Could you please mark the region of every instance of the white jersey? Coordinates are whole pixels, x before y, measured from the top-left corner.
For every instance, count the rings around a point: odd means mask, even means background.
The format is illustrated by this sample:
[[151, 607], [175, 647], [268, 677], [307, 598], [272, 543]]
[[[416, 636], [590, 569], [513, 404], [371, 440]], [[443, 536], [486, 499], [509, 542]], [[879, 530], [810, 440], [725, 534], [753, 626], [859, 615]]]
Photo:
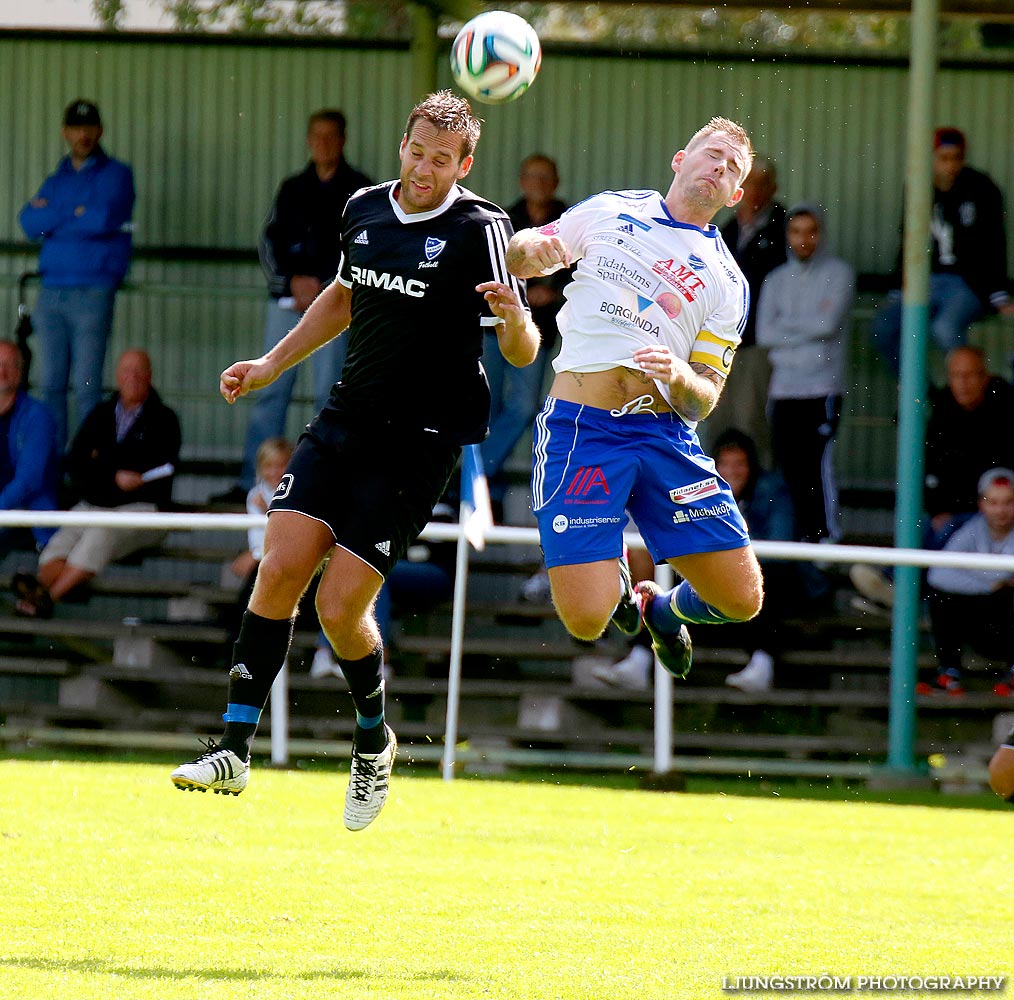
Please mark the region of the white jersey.
[[[749, 286], [715, 226], [703, 229], [673, 220], [658, 191], [622, 191], [597, 194], [570, 209], [558, 220], [538, 229], [542, 233], [561, 236], [577, 263], [574, 279], [565, 289], [566, 303], [557, 318], [563, 346], [553, 363], [555, 371], [591, 372], [622, 366], [637, 369], [631, 354], [638, 348], [663, 344], [684, 361], [701, 363], [726, 377], [741, 337], [749, 306]], [[665, 398], [671, 402], [668, 383], [656, 382]]]

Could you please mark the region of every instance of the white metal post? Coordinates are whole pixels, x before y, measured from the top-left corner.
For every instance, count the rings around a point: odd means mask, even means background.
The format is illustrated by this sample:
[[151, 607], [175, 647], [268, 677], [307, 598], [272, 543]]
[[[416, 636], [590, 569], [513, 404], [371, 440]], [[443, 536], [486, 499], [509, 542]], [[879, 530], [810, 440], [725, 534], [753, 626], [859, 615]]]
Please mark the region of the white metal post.
[[442, 764], [442, 776], [445, 781], [453, 781], [457, 740], [465, 614], [469, 549], [463, 523], [459, 528], [457, 543], [452, 618], [451, 647], [450, 651], [446, 715]]
[[289, 718], [288, 659], [286, 659], [272, 686], [270, 694], [271, 728], [271, 760], [273, 765], [280, 767], [287, 766], [289, 762]]

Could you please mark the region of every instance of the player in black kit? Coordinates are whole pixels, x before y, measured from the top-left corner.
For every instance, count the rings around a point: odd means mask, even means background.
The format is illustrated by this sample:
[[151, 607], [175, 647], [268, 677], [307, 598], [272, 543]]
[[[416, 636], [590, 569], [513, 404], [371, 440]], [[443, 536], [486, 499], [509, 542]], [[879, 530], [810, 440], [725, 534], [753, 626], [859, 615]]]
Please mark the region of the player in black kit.
[[540, 342], [520, 283], [508, 273], [503, 259], [512, 231], [506, 212], [457, 185], [469, 172], [481, 128], [467, 102], [446, 90], [426, 97], [410, 114], [400, 148], [400, 179], [360, 190], [349, 200], [342, 222], [342, 259], [336, 279], [315, 301], [295, 328], [264, 357], [231, 365], [222, 373], [220, 390], [228, 403], [269, 383], [348, 327], [349, 344], [345, 367], [324, 408], [308, 426], [270, 503], [263, 558], [233, 653], [224, 736], [197, 759], [175, 769], [171, 780], [182, 789], [240, 794], [248, 781], [250, 745], [270, 688], [287, 654], [297, 602], [323, 560], [330, 556], [317, 590], [316, 609], [349, 685], [356, 712], [351, 771], [344, 816], [348, 830], [364, 829], [379, 813], [386, 798], [397, 741], [384, 720], [383, 649], [372, 606], [385, 577], [424, 527], [454, 468], [462, 446], [485, 438], [490, 394], [480, 363], [484, 329], [495, 325], [504, 357], [519, 368], [533, 362]]

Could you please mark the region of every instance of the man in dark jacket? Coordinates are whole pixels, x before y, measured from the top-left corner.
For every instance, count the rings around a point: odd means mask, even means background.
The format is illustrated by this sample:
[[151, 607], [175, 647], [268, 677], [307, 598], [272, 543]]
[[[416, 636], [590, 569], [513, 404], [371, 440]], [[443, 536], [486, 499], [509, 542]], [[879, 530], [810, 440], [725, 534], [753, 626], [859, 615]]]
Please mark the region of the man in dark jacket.
[[95, 103], [77, 98], [64, 111], [62, 135], [70, 151], [19, 214], [19, 222], [28, 239], [42, 243], [39, 260], [43, 286], [32, 317], [39, 341], [40, 395], [55, 417], [61, 452], [68, 438], [67, 385], [73, 384], [76, 427], [101, 400], [106, 347], [112, 325], [115, 294], [127, 274], [131, 252], [131, 219], [135, 198], [133, 175], [130, 166], [107, 155], [99, 144], [104, 129]]
[[[181, 443], [180, 426], [175, 412], [164, 404], [152, 386], [151, 362], [146, 352], [129, 349], [119, 359], [116, 371], [118, 392], [91, 411], [72, 443], [67, 462], [68, 476], [81, 499], [73, 511], [115, 510], [148, 512], [167, 508], [171, 502], [172, 483]], [[101, 572], [109, 563], [161, 540], [165, 532], [148, 529], [68, 526], [60, 529], [41, 552], [38, 579], [22, 573], [15, 578], [16, 610], [24, 616], [49, 616], [54, 602]]]
[[[934, 197], [931, 221], [932, 251], [929, 303], [932, 338], [944, 352], [964, 343], [970, 323], [994, 310], [1003, 315], [1014, 315], [1014, 305], [1007, 291], [1007, 249], [1002, 192], [987, 175], [965, 164], [966, 143], [964, 134], [956, 128], [946, 127], [935, 131], [933, 161]], [[899, 371], [902, 304], [900, 292], [895, 292], [873, 320], [871, 330], [875, 345], [894, 373]], [[901, 274], [901, 256], [899, 252], [897, 274]]]
[[[320, 110], [309, 118], [307, 139], [311, 160], [301, 173], [286, 178], [280, 186], [264, 226], [258, 250], [269, 291], [264, 337], [264, 355], [276, 345], [295, 325], [323, 288], [332, 283], [340, 262], [341, 217], [346, 203], [355, 190], [371, 185], [370, 179], [347, 163], [343, 153], [346, 140], [346, 118], [340, 110]], [[250, 417], [239, 486], [218, 499], [243, 502], [255, 479], [257, 449], [266, 438], [285, 435], [286, 416], [297, 374], [293, 368], [259, 393]], [[312, 356], [314, 410], [321, 410], [343, 366], [347, 338], [336, 338]]]
[[948, 534], [978, 511], [978, 482], [983, 473], [997, 467], [1014, 468], [1014, 439], [1009, 431], [1014, 424], [1014, 387], [998, 376], [990, 376], [982, 349], [966, 345], [952, 349], [947, 358], [947, 386], [934, 391], [926, 434], [924, 503], [933, 529], [935, 547], [940, 547]]
[[772, 465], [770, 437], [766, 413], [771, 370], [766, 349], [757, 347], [755, 331], [757, 305], [763, 281], [772, 270], [787, 261], [785, 207], [775, 200], [777, 189], [777, 167], [769, 157], [758, 155], [751, 171], [743, 183], [743, 196], [732, 219], [722, 227], [721, 234], [746, 278], [750, 289], [750, 306], [741, 344], [737, 350], [735, 363], [716, 407], [699, 429], [703, 445], [709, 452], [723, 432], [734, 427], [754, 440], [762, 465]]
[[[12, 340], [4, 339], [0, 341], [0, 510], [54, 510], [57, 506], [57, 492], [60, 458], [55, 423], [47, 408], [40, 402], [31, 398], [20, 387], [24, 365], [20, 349]], [[32, 531], [20, 528], [0, 528], [0, 556], [17, 547], [42, 546], [53, 536], [54, 528], [36, 528]]]

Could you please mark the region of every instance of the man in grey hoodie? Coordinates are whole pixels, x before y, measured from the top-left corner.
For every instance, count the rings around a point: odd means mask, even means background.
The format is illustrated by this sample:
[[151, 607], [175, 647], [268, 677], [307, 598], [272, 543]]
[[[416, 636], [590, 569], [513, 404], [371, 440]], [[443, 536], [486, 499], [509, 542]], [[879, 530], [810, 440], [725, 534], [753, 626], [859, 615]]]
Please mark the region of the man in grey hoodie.
[[837, 540], [837, 493], [833, 475], [831, 445], [840, 419], [848, 317], [854, 294], [855, 276], [851, 265], [827, 252], [822, 209], [814, 205], [800, 204], [787, 212], [786, 235], [789, 254], [787, 262], [773, 270], [763, 282], [758, 305], [756, 331], [757, 343], [768, 348], [772, 369], [768, 407], [775, 463], [787, 483], [795, 508], [798, 536], [804, 541]]

